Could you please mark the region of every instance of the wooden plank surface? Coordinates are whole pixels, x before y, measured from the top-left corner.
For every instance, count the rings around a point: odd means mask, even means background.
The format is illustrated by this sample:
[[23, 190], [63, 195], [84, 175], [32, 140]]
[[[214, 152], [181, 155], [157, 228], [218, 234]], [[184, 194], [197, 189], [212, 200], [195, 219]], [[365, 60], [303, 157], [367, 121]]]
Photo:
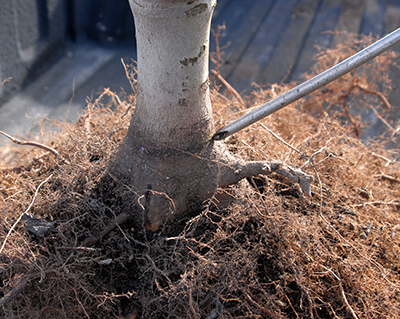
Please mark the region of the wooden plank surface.
[[228, 5], [230, 5], [231, 0], [217, 0], [217, 5], [214, 10], [213, 17], [213, 19], [217, 19], [220, 14], [225, 10]]
[[398, 0], [393, 0], [391, 1], [389, 0], [385, 11], [385, 29], [386, 33], [387, 33], [391, 32], [400, 27], [400, 1]]
[[[251, 41], [257, 32], [264, 18], [268, 13], [274, 1], [275, 0], [233, 0], [226, 9], [224, 13], [212, 22], [213, 30], [219, 25], [225, 24], [226, 28], [224, 36], [220, 38], [220, 47], [226, 47], [224, 50], [226, 54], [223, 57], [224, 62], [220, 69], [223, 76], [227, 78], [232, 74], [239, 60], [248, 47]], [[214, 40], [211, 43], [211, 52], [215, 52], [216, 49]]]
[[360, 29], [360, 33], [368, 35], [371, 34], [381, 37], [385, 34], [385, 7], [384, 3], [376, 0], [366, 0], [365, 6], [365, 10], [363, 18]]
[[311, 0], [301, 0], [294, 9], [288, 28], [286, 29], [274, 51], [270, 60], [266, 66], [262, 67], [257, 77], [256, 82], [261, 85], [279, 82], [281, 82], [288, 79], [292, 69], [296, 62], [301, 50], [310, 26], [314, 18], [319, 1]]
[[335, 34], [330, 47], [335, 47], [338, 43], [342, 43], [346, 40], [347, 36], [343, 31], [350, 33], [358, 34], [360, 32], [361, 22], [363, 18], [364, 14], [366, 0], [342, 0], [342, 6], [341, 11], [335, 30], [341, 32]]
[[303, 43], [303, 47], [296, 62], [296, 63], [292, 69], [291, 77], [287, 80], [294, 81], [299, 81], [303, 80], [303, 74], [311, 69], [311, 68], [315, 62], [314, 58], [318, 51], [316, 45], [323, 47], [330, 47], [333, 36], [331, 33], [327, 33], [326, 31], [333, 30], [340, 14], [341, 8], [341, 0], [323, 0], [318, 7], [317, 12], [306, 37]]
[[284, 1], [275, 1], [268, 13], [260, 25], [255, 35], [249, 44], [247, 48], [236, 65], [232, 74], [227, 77], [228, 81], [240, 92], [247, 91], [247, 94], [251, 89], [251, 84], [257, 80], [257, 76], [260, 72], [261, 68], [265, 67], [270, 59], [275, 48], [279, 42], [282, 35], [285, 31], [290, 21], [292, 13], [299, 0], [286, 0]]
[[[33, 130], [37, 133], [37, 126], [38, 118], [47, 117], [54, 119], [51, 115], [54, 111], [63, 115], [56, 120], [62, 120], [67, 117], [73, 119], [77, 119], [76, 110], [73, 112], [68, 112], [68, 108], [65, 108], [65, 101], [69, 101], [74, 94], [73, 91], [77, 90], [91, 79], [95, 79], [99, 71], [114, 57], [116, 53], [110, 50], [102, 49], [89, 45], [74, 46], [64, 57], [55, 64], [44, 74], [1, 106], [0, 111], [0, 129], [10, 134], [16, 134], [28, 136]], [[84, 104], [83, 100], [77, 108], [82, 109]], [[91, 87], [96, 83], [92, 80]]]

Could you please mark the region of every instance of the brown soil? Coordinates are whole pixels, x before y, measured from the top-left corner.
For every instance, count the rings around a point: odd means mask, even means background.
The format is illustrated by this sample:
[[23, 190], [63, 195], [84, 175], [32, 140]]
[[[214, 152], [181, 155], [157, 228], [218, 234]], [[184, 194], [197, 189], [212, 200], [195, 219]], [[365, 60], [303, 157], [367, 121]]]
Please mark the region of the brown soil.
[[[380, 116], [385, 116], [385, 102], [379, 92], [387, 93], [390, 89], [390, 81], [385, 72], [395, 56], [389, 52], [361, 70], [352, 73], [228, 139], [227, 144], [231, 151], [249, 160], [279, 160], [305, 171], [314, 176], [311, 198], [304, 197], [298, 186], [278, 176], [256, 177], [225, 189], [204, 205], [202, 212], [191, 220], [181, 221], [181, 231], [172, 234], [166, 229], [157, 233], [148, 232], [145, 224], [137, 225], [132, 222], [134, 212], [119, 210], [119, 193], [99, 198], [97, 185], [123, 138], [134, 110], [135, 96], [119, 96], [107, 90], [89, 105], [77, 124], [56, 123], [60, 128], [59, 133], [43, 133], [42, 142], [58, 151], [61, 157], [39, 147], [9, 145], [1, 149], [0, 195], [1, 239], [0, 264], [0, 316], [7, 318], [309, 318], [400, 318], [400, 170], [398, 150], [385, 150], [385, 142], [397, 142], [398, 132], [390, 121], [386, 135], [373, 139], [365, 146], [358, 137], [367, 124], [351, 112], [373, 106]], [[292, 85], [274, 85], [256, 90], [245, 109], [234, 99], [213, 91], [213, 104], [218, 127], [245, 112], [249, 106], [256, 105], [288, 89]], [[22, 217], [25, 212], [56, 225], [42, 237], [32, 234]], [[344, 47], [320, 53], [316, 70], [336, 61], [336, 57], [344, 52]], [[261, 123], [293, 147], [288, 146], [271, 134]], [[222, 205], [230, 197], [230, 206]]]

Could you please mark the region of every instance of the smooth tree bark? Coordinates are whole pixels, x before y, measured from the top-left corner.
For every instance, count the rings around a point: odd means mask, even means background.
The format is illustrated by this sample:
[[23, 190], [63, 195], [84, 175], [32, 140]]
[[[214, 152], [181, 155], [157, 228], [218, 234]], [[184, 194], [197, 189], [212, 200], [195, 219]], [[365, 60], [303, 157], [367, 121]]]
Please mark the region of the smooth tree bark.
[[109, 175], [125, 190], [121, 198], [125, 207], [136, 211], [135, 216], [148, 224], [149, 228], [154, 231], [167, 221], [189, 216], [198, 210], [204, 201], [212, 197], [219, 186], [237, 183], [240, 179], [257, 174], [269, 174], [274, 171], [282, 173], [295, 182], [299, 182], [305, 191], [309, 192], [310, 177], [302, 172], [285, 168], [283, 164], [258, 162], [247, 163], [229, 153], [222, 142], [213, 141], [214, 127], [210, 97], [208, 72], [210, 31], [211, 19], [216, 0], [129, 0], [135, 21], [137, 44], [138, 84], [136, 108], [127, 134], [115, 158], [108, 168]]

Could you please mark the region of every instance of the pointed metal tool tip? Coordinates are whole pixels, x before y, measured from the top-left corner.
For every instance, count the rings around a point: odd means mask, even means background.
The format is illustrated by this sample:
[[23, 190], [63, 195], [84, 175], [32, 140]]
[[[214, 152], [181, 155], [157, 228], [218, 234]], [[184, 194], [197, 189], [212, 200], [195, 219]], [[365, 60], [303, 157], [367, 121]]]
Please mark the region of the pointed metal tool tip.
[[228, 136], [228, 131], [217, 131], [214, 135], [212, 139], [215, 140], [221, 140]]

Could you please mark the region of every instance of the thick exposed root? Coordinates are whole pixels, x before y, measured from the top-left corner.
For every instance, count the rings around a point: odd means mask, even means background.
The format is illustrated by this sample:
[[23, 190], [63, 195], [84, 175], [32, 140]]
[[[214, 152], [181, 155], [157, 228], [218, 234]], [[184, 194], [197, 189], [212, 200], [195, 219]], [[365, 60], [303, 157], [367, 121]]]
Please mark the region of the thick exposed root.
[[243, 179], [257, 175], [268, 175], [275, 173], [289, 179], [293, 182], [299, 184], [302, 190], [306, 195], [311, 196], [311, 187], [312, 177], [298, 169], [295, 169], [280, 162], [274, 161], [270, 162], [260, 161], [246, 162], [242, 160], [237, 160], [236, 163], [230, 163], [224, 167], [220, 176], [220, 185], [226, 185], [235, 184]]
[[109, 172], [120, 185], [121, 196], [124, 206], [129, 209], [135, 208], [137, 222], [144, 224], [148, 230], [155, 231], [168, 221], [186, 219], [198, 213], [204, 202], [211, 198], [217, 191], [218, 187], [235, 184], [241, 180], [256, 175], [268, 175], [272, 173], [276, 173], [287, 178], [293, 182], [298, 183], [305, 194], [310, 195], [310, 185], [312, 178], [308, 175], [299, 170], [286, 166], [282, 163], [276, 162], [246, 162], [236, 157], [229, 152], [223, 142], [210, 141], [205, 147], [197, 152], [188, 152], [166, 146], [133, 143], [129, 145], [125, 143], [121, 148], [120, 153], [114, 162], [109, 168]]

